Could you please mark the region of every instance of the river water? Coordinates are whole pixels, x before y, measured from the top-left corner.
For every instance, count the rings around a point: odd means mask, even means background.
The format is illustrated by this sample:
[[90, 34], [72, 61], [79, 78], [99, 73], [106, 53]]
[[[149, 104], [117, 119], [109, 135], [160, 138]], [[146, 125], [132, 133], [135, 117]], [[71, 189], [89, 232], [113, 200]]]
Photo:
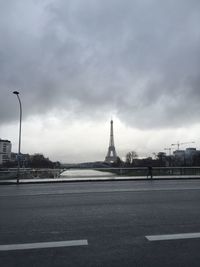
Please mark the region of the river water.
[[60, 175], [61, 178], [74, 177], [106, 177], [110, 176], [109, 177], [114, 175], [113, 173], [107, 172], [98, 171], [94, 170], [82, 169], [71, 169], [67, 170]]

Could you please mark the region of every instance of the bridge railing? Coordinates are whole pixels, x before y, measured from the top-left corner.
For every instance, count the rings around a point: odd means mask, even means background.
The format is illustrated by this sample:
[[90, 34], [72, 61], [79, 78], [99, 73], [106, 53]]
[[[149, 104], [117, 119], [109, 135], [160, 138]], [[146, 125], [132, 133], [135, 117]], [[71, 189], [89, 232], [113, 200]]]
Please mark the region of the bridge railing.
[[[95, 170], [100, 172], [95, 176], [103, 176], [104, 172], [123, 177], [131, 176], [132, 177], [146, 177], [148, 172], [148, 167], [133, 167], [129, 168], [125, 167], [116, 168], [112, 167], [108, 168], [99, 168], [93, 167], [95, 168], [79, 168], [73, 169], [75, 168], [67, 169], [36, 169], [24, 168], [20, 169], [20, 179], [26, 179], [49, 178], [59, 178], [61, 174], [65, 171], [67, 175], [68, 170]], [[196, 176], [196, 177], [200, 176], [200, 167], [153, 167], [152, 172], [154, 177], [172, 176], [172, 178], [176, 176]], [[12, 179], [16, 179], [17, 175], [17, 168], [12, 168], [8, 169], [0, 169], [0, 179], [3, 180]], [[74, 174], [73, 177], [77, 177]], [[68, 176], [63, 176], [66, 177]]]
[[[153, 176], [180, 176], [184, 175], [195, 176], [200, 176], [200, 167], [153, 167], [152, 170]], [[123, 168], [95, 168], [95, 170], [104, 171], [109, 171], [118, 175], [125, 176], [147, 176], [148, 170], [148, 168], [146, 167], [138, 167], [126, 168], [121, 167]]]
[[[102, 173], [102, 175], [99, 175], [99, 176], [103, 176], [103, 173], [108, 173], [108, 172], [114, 175], [125, 177], [128, 176], [137, 176], [146, 177], [148, 172], [148, 168], [146, 167], [98, 167], [89, 167], [91, 168], [86, 167], [82, 167], [78, 168], [73, 168], [63, 169], [63, 171], [66, 171], [66, 177], [68, 176], [67, 174], [69, 171], [69, 177], [72, 170], [73, 172], [73, 177], [77, 176], [76, 175], [76, 170], [78, 175], [82, 176], [80, 173], [81, 170], [94, 170], [98, 171]], [[200, 167], [153, 167], [152, 170], [153, 176], [173, 176], [194, 176], [200, 176]], [[97, 177], [98, 175], [98, 173], [97, 172]]]
[[[20, 179], [28, 179], [47, 178], [59, 178], [62, 171], [61, 169], [49, 169], [45, 168], [41, 169], [22, 168], [20, 170]], [[17, 175], [17, 168], [11, 168], [7, 169], [0, 169], [0, 178], [1, 180], [8, 179], [16, 179]]]

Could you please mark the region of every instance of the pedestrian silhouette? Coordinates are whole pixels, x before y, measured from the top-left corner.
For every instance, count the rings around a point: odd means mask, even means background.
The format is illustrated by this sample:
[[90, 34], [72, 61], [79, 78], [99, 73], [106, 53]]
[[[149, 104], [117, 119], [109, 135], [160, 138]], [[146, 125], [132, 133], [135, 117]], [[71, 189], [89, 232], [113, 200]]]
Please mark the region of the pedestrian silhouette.
[[150, 166], [148, 166], [147, 179], [149, 178], [149, 175], [152, 180], [153, 178], [152, 167]]

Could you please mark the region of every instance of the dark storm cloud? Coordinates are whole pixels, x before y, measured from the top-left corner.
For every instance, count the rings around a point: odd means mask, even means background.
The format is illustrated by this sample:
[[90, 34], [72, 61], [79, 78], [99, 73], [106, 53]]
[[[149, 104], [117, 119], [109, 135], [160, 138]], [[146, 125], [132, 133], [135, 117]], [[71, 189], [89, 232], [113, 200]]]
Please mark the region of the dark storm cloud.
[[7, 122], [16, 118], [16, 99], [9, 93], [13, 90], [19, 89], [22, 95], [24, 108], [27, 115], [45, 113], [53, 109], [62, 109], [83, 116], [116, 112], [119, 117], [133, 127], [161, 127], [178, 126], [198, 122], [199, 115], [200, 83], [200, 2], [196, 0], [191, 1], [185, 0], [168, 1], [152, 0], [112, 0], [106, 1], [102, 0], [34, 1], [9, 1], [0, 1], [0, 88], [1, 92], [0, 119], [1, 123]]

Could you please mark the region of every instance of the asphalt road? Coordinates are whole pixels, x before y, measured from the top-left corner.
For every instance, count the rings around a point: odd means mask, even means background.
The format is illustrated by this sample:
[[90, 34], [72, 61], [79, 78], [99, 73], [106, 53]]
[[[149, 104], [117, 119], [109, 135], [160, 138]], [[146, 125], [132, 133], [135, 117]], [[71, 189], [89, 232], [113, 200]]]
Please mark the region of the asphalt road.
[[[15, 266], [19, 267], [70, 266], [121, 266], [163, 266], [193, 266], [200, 266], [200, 238], [178, 239], [172, 240], [150, 241], [145, 236], [190, 233], [200, 233], [200, 180], [189, 180], [185, 181], [137, 181], [115, 182], [93, 182], [77, 183], [17, 185], [0, 186], [0, 250], [2, 245], [25, 244], [42, 244], [48, 242], [53, 247], [26, 249], [0, 251], [0, 267], [6, 267]], [[58, 242], [71, 240], [87, 241], [87, 244], [74, 246], [55, 247]]]

